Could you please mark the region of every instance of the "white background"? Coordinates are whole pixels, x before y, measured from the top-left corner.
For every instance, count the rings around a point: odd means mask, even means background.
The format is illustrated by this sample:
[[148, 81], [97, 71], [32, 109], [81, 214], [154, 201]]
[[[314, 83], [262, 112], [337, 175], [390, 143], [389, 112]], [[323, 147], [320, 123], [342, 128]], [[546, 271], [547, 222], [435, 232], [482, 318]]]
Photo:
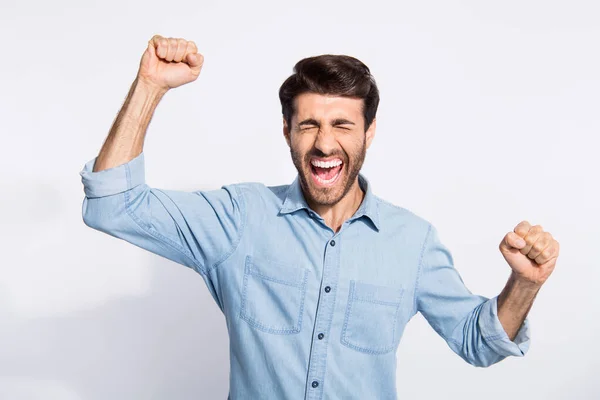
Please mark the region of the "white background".
[[79, 172], [85, 162], [96, 156], [131, 85], [147, 42], [154, 34], [195, 40], [206, 61], [199, 80], [166, 94], [149, 128], [145, 149], [147, 183], [164, 189], [191, 190], [215, 188], [227, 183], [258, 180], [270, 186], [291, 182], [296, 174], [282, 135], [278, 88], [300, 58], [325, 53], [354, 55], [370, 67], [382, 92], [376, 135], [363, 170], [378, 195], [431, 221], [454, 256], [456, 266], [471, 291], [490, 297], [500, 292], [510, 272], [497, 247], [502, 237], [523, 219], [542, 226], [562, 244], [556, 270], [542, 289], [530, 313], [533, 343], [524, 358], [509, 358], [487, 369], [472, 367], [454, 354], [419, 314], [408, 324], [398, 352], [398, 399], [600, 399], [599, 292], [600, 193], [598, 186], [600, 131], [600, 7], [596, 1], [553, 1], [285, 2], [150, 1], [22, 2], [2, 0], [0, 16], [0, 180], [0, 399], [225, 399], [228, 389], [228, 340], [224, 320], [198, 273], [85, 226], [80, 215], [83, 192]]

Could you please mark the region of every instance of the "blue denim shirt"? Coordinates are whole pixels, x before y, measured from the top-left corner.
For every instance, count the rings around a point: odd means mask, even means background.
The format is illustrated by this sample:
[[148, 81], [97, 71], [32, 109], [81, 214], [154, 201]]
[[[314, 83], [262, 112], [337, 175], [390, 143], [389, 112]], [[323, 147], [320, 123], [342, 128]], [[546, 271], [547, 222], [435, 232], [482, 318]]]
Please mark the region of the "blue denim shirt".
[[200, 274], [219, 308], [224, 314], [230, 338], [230, 368], [229, 397], [235, 399], [396, 399], [396, 352], [406, 324], [419, 311], [454, 352], [474, 366], [487, 367], [509, 356], [524, 356], [530, 344], [528, 319], [521, 327], [514, 341], [510, 341], [497, 316], [497, 296], [491, 299], [470, 293], [454, 266], [451, 252], [441, 243], [435, 226], [405, 209], [391, 204], [375, 196], [365, 177], [359, 174], [359, 182], [366, 194], [357, 212], [335, 233], [306, 203], [297, 178], [292, 184], [270, 187], [257, 183], [241, 183], [224, 186], [217, 190], [188, 192], [152, 188], [145, 183], [144, 156], [143, 152], [129, 162], [103, 171], [92, 172], [96, 157], [87, 162], [81, 172], [85, 195], [82, 207], [83, 219], [86, 225], [191, 268]]

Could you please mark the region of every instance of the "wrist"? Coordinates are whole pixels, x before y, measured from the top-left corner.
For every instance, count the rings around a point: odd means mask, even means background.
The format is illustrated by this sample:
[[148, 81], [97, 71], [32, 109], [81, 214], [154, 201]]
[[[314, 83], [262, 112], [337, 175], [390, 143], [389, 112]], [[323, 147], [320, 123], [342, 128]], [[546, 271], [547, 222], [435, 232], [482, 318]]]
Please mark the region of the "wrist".
[[143, 77], [139, 75], [135, 79], [134, 83], [136, 90], [139, 90], [148, 96], [155, 98], [160, 98], [170, 89], [167, 87], [162, 87]]
[[515, 272], [513, 271], [508, 279], [507, 286], [509, 286], [520, 291], [526, 291], [534, 293], [538, 292], [542, 285], [542, 283], [536, 282], [520, 276]]

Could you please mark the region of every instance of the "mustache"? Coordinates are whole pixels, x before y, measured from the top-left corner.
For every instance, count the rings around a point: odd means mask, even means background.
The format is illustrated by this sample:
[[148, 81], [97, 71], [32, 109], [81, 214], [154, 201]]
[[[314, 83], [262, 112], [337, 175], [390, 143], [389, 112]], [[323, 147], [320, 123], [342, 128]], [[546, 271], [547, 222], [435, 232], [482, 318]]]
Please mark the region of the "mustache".
[[343, 160], [343, 162], [346, 162], [348, 158], [345, 153], [341, 152], [338, 151], [327, 154], [317, 149], [316, 149], [309, 152], [305, 155], [306, 160], [309, 161], [312, 157], [325, 158], [336, 156]]

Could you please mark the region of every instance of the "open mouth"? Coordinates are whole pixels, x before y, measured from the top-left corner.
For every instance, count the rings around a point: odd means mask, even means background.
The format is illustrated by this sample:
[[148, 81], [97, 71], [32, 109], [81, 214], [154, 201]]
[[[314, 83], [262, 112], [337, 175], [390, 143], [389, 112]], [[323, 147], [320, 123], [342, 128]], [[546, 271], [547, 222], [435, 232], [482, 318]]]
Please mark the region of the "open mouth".
[[325, 187], [329, 187], [335, 184], [340, 175], [343, 168], [343, 163], [341, 159], [324, 160], [312, 159], [311, 162], [311, 173], [313, 180], [318, 186]]

